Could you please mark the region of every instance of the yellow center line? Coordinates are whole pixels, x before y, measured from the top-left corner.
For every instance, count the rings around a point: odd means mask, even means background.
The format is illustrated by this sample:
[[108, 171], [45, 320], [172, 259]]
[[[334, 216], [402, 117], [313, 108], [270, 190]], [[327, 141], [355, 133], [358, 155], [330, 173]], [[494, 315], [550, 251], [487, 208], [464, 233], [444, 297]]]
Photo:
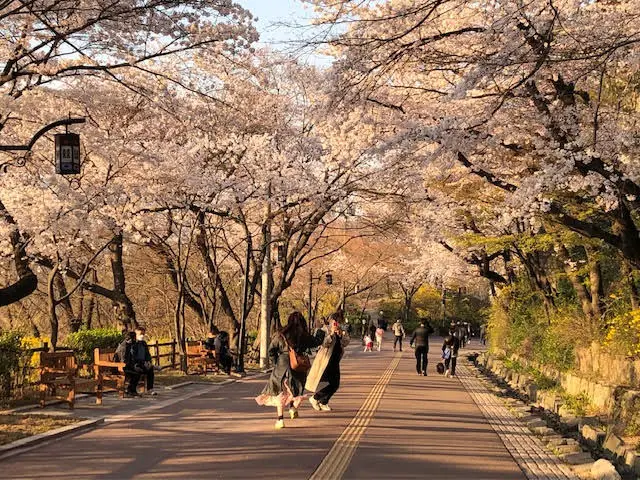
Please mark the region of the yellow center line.
[[373, 418], [384, 393], [386, 387], [399, 363], [403, 352], [399, 352], [394, 357], [389, 366], [372, 389], [362, 405], [350, 423], [342, 433], [309, 480], [322, 480], [331, 479], [339, 480], [344, 475], [366, 429]]

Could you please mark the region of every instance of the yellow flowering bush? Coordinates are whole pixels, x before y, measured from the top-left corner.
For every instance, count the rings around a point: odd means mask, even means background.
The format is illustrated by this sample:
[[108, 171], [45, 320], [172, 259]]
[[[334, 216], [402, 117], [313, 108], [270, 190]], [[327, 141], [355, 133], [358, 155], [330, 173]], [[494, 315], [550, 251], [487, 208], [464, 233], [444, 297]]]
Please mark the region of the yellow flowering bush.
[[640, 308], [617, 316], [611, 319], [607, 327], [604, 344], [615, 354], [623, 355], [636, 358], [640, 356]]

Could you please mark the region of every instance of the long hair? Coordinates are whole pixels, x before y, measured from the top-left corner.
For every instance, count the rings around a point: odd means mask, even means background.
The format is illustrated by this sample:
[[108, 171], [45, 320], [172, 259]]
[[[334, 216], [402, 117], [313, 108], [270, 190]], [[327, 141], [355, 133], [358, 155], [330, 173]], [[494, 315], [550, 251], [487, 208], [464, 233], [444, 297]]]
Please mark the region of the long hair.
[[281, 329], [280, 333], [287, 341], [292, 348], [297, 349], [302, 344], [304, 339], [309, 333], [306, 321], [303, 315], [299, 311], [294, 311], [288, 318], [287, 324]]

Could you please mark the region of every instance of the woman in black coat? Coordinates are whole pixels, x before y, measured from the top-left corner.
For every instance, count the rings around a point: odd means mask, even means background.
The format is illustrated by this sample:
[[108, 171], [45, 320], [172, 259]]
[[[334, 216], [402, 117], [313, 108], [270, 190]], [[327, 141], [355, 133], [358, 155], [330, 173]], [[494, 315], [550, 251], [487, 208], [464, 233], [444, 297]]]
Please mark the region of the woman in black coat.
[[268, 351], [271, 361], [274, 367], [267, 383], [261, 394], [255, 400], [260, 405], [273, 406], [277, 408], [278, 419], [275, 426], [276, 429], [284, 428], [283, 410], [285, 406], [289, 407], [290, 419], [298, 418], [298, 407], [304, 398], [303, 393], [308, 372], [301, 372], [292, 370], [289, 357], [289, 348], [302, 355], [308, 354], [310, 349], [317, 347], [322, 343], [324, 332], [320, 329], [315, 337], [309, 333], [306, 321], [300, 312], [294, 312], [289, 316], [287, 325], [273, 336]]

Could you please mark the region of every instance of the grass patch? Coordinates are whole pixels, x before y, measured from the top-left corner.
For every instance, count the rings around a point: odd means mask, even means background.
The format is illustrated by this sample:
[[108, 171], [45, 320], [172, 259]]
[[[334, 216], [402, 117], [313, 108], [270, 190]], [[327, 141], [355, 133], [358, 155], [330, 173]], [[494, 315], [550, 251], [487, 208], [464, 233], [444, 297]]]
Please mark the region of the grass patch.
[[0, 446], [24, 438], [76, 423], [83, 419], [68, 417], [59, 417], [40, 415], [29, 415], [8, 414], [4, 415], [0, 415]]
[[584, 416], [588, 414], [592, 409], [588, 395], [584, 393], [577, 395], [572, 395], [564, 392], [561, 396], [563, 403], [561, 405], [571, 412], [578, 416]]

